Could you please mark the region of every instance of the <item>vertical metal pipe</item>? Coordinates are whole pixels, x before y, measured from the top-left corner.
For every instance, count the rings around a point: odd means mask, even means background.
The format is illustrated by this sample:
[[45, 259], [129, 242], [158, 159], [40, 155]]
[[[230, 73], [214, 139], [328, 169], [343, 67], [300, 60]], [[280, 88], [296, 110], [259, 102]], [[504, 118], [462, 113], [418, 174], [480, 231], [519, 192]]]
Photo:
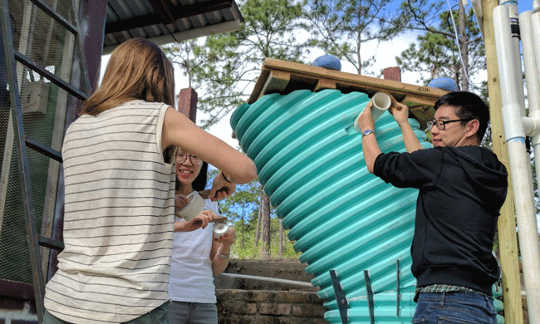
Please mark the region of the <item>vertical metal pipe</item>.
[[493, 23], [495, 34], [499, 72], [502, 101], [502, 108], [505, 136], [509, 153], [512, 186], [515, 193], [515, 206], [523, 268], [530, 323], [540, 323], [540, 272], [540, 256], [535, 208], [533, 202], [533, 189], [529, 157], [525, 147], [525, 136], [521, 119], [524, 110], [523, 87], [521, 75], [521, 64], [519, 52], [519, 30], [516, 18], [511, 16], [517, 12], [515, 4], [497, 6], [493, 11], [494, 19]]

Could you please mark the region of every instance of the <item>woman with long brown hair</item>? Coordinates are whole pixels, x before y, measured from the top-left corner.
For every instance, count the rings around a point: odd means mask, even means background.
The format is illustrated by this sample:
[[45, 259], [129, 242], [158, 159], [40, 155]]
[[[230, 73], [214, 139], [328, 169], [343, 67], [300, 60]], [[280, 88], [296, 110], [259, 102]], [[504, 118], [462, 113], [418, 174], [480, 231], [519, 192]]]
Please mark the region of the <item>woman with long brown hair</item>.
[[197, 127], [188, 118], [174, 110], [174, 81], [172, 65], [158, 46], [144, 39], [131, 39], [118, 46], [112, 54], [100, 87], [82, 106], [81, 115], [67, 130], [62, 148], [65, 186], [64, 250], [58, 257], [58, 270], [46, 286], [44, 323], [167, 323], [167, 289], [174, 220], [175, 188], [174, 147], [181, 147], [183, 151], [193, 154], [221, 169], [213, 184], [210, 196], [212, 200], [222, 199], [234, 191], [236, 183], [246, 183], [257, 177], [253, 161], [220, 140]]

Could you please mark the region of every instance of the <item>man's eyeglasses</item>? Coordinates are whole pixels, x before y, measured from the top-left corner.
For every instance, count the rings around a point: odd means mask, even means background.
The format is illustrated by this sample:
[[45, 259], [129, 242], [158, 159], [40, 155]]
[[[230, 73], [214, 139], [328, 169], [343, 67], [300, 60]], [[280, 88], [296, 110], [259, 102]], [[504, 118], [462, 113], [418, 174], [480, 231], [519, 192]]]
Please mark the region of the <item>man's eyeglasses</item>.
[[446, 120], [440, 120], [434, 119], [430, 121], [427, 122], [426, 127], [427, 125], [427, 130], [431, 130], [432, 127], [435, 126], [440, 130], [445, 130], [446, 126], [446, 124], [455, 122], [468, 121], [469, 121], [475, 118], [466, 118], [466, 119]]
[[192, 164], [198, 164], [202, 162], [196, 155], [194, 155], [187, 153], [177, 152], [176, 158], [176, 162], [180, 164], [181, 164], [185, 163], [188, 159], [188, 157], [191, 163]]

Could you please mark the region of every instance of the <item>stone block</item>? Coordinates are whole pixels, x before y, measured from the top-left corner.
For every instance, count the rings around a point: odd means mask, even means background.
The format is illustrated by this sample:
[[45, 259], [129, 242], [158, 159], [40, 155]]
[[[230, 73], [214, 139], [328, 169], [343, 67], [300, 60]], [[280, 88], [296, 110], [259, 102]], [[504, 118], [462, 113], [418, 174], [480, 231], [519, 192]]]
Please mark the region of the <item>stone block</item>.
[[313, 317], [315, 318], [324, 316], [324, 308], [317, 305], [309, 304], [294, 304], [296, 305], [292, 305], [292, 315], [296, 316], [307, 317]]

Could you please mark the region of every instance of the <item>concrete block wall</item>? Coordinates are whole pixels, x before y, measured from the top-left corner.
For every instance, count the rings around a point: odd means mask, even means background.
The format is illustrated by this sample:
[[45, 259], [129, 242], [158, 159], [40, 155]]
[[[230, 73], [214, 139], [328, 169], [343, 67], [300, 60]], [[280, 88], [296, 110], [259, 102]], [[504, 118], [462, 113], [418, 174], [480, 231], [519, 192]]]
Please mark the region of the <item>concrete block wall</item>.
[[[217, 276], [215, 281], [219, 324], [322, 324], [327, 322], [323, 320], [325, 310], [322, 304], [322, 300], [317, 296], [315, 287], [309, 288], [279, 283], [249, 279], [227, 278], [223, 276]], [[231, 273], [284, 279], [307, 282], [311, 280], [312, 276], [304, 272], [305, 266], [296, 260], [231, 260], [226, 272]]]
[[323, 324], [327, 322], [323, 320], [325, 310], [322, 305], [322, 302], [314, 292], [306, 291], [291, 291], [253, 290], [229, 289], [218, 289], [216, 292], [218, 303], [218, 310], [219, 324], [249, 324], [253, 323], [262, 324]]

